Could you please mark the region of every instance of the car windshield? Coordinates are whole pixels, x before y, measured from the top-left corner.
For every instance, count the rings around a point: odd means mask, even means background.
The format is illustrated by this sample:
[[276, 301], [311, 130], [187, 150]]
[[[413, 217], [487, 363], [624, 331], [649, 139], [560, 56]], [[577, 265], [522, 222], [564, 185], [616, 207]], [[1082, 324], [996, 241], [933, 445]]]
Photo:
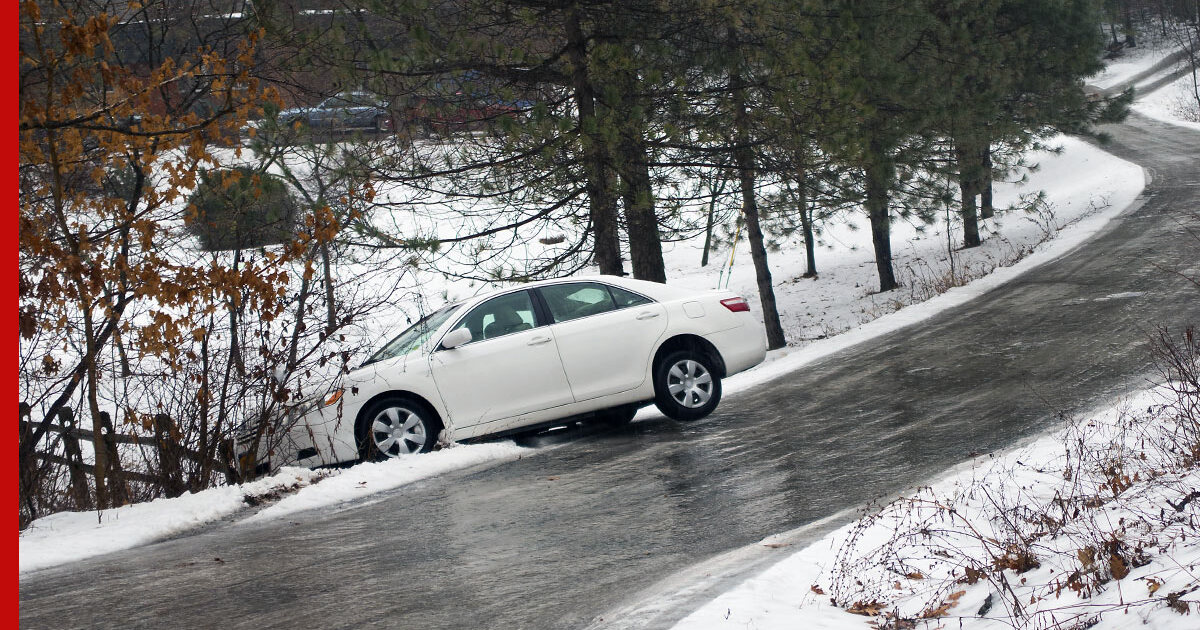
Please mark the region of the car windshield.
[[363, 366], [401, 356], [418, 349], [449, 317], [458, 308], [459, 304], [450, 304], [420, 320], [392, 340], [363, 363]]

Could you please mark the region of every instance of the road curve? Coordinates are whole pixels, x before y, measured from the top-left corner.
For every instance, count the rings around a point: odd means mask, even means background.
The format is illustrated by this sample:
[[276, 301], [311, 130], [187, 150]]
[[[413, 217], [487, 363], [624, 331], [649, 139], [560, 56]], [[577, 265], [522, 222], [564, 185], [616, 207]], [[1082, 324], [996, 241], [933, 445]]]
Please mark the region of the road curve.
[[727, 400], [710, 419], [687, 425], [661, 420], [636, 423], [624, 431], [587, 434], [511, 463], [427, 480], [336, 512], [306, 514], [272, 523], [215, 527], [203, 533], [28, 575], [20, 583], [21, 628], [576, 628], [590, 625], [664, 627], [711, 593], [700, 589], [666, 607], [630, 606], [661, 589], [666, 579], [692, 567], [721, 566], [726, 584], [772, 558], [759, 553], [733, 569], [714, 561], [778, 532], [796, 528], [885, 494], [901, 491], [977, 453], [991, 452], [1057, 425], [1059, 412], [1078, 412], [1144, 384], [1149, 371], [1148, 334], [1157, 326], [1200, 322], [1200, 293], [1172, 270], [1200, 275], [1200, 246], [1186, 232], [1200, 233], [1200, 134], [1137, 116], [1107, 130], [1115, 140], [1107, 150], [1147, 168], [1154, 178], [1141, 199], [1090, 243], [972, 302], [928, 321], [862, 344]]

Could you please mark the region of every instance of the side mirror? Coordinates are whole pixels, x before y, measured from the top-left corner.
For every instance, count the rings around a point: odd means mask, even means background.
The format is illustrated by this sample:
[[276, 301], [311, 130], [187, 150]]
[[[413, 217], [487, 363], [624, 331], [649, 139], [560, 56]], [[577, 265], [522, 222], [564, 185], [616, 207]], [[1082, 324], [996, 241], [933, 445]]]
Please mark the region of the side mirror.
[[442, 340], [441, 347], [445, 349], [452, 349], [463, 345], [473, 340], [472, 332], [468, 328], [462, 327], [454, 330], [445, 335]]

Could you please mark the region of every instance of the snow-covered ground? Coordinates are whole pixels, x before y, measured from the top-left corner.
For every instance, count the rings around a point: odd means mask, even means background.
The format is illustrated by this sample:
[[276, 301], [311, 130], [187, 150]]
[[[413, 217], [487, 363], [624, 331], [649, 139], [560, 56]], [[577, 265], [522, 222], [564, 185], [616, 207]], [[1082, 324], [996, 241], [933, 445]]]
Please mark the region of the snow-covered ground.
[[1118, 57], [1106, 62], [1104, 70], [1094, 76], [1087, 79], [1088, 84], [1105, 89], [1114, 87], [1133, 80], [1174, 53], [1177, 49], [1172, 42], [1165, 40], [1143, 42], [1139, 47], [1123, 49]]
[[[1163, 390], [1148, 390], [1029, 444], [999, 455], [979, 457], [923, 489], [873, 511], [790, 556], [695, 611], [676, 625], [676, 630], [800, 628], [812, 629], [1061, 627], [1182, 629], [1195, 627], [1200, 587], [1200, 541], [1194, 533], [1200, 507], [1184, 500], [1180, 510], [1171, 510], [1200, 485], [1200, 468], [1171, 466], [1160, 447], [1171, 444], [1179, 429], [1159, 407], [1165, 399]], [[777, 544], [769, 537], [761, 545]]]
[[[1105, 90], [1131, 84], [1136, 89], [1137, 99], [1131, 108], [1136, 112], [1168, 123], [1200, 130], [1200, 108], [1197, 104], [1194, 89], [1194, 79], [1190, 72], [1186, 72], [1189, 67], [1185, 58], [1181, 55], [1177, 43], [1167, 37], [1145, 41], [1140, 47], [1124, 50], [1118, 58], [1108, 61], [1103, 71], [1086, 80], [1089, 85]], [[1152, 89], [1155, 83], [1169, 75], [1178, 72], [1184, 72], [1183, 76], [1166, 85]]]
[[1133, 110], [1149, 117], [1173, 124], [1200, 130], [1200, 107], [1194, 95], [1193, 77], [1188, 73], [1173, 82], [1158, 89], [1137, 100], [1132, 106]]

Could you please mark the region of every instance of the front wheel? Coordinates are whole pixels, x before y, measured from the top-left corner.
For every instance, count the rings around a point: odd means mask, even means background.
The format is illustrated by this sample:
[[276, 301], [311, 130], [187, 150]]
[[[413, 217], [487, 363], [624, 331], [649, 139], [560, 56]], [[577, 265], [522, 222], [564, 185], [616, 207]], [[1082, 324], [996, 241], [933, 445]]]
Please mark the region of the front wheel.
[[407, 398], [397, 396], [382, 400], [374, 404], [363, 417], [357, 432], [357, 438], [360, 457], [363, 461], [381, 461], [429, 451], [434, 447], [440, 429], [434, 413], [423, 405]]
[[654, 379], [656, 405], [666, 416], [679, 421], [698, 420], [708, 415], [715, 409], [721, 398], [721, 381], [713, 367], [713, 362], [705, 354], [689, 349], [668, 354], [656, 367]]

